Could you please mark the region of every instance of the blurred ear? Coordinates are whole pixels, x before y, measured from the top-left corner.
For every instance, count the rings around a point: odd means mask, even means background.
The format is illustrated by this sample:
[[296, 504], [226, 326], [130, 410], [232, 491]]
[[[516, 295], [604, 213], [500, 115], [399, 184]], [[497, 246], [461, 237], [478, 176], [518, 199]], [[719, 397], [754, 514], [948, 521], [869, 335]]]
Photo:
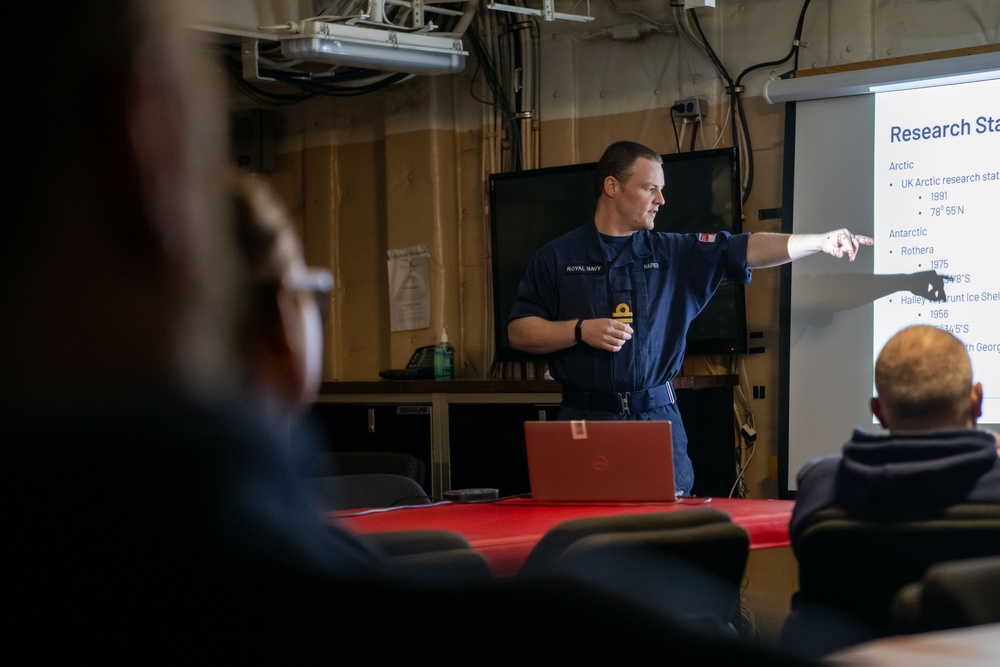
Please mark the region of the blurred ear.
[[870, 399], [870, 407], [873, 414], [876, 417], [883, 428], [888, 430], [890, 428], [886, 421], [881, 404], [877, 396]]
[[983, 391], [981, 383], [976, 383], [972, 388], [970, 394], [970, 415], [974, 425], [982, 415]]
[[280, 323], [273, 335], [280, 337], [280, 342], [276, 341], [276, 351], [281, 353], [282, 375], [291, 396], [296, 399], [303, 394], [306, 383], [305, 370], [305, 333], [302, 328], [302, 321], [299, 304], [293, 291], [279, 285], [276, 296]]
[[275, 417], [281, 419], [287, 414], [289, 407], [297, 404], [302, 391], [304, 379], [294, 326], [295, 307], [294, 294], [280, 286], [272, 295], [274, 300], [270, 305], [275, 310], [269, 320], [254, 325], [255, 333], [249, 344], [245, 361], [254, 380], [255, 394], [267, 411], [273, 412]]

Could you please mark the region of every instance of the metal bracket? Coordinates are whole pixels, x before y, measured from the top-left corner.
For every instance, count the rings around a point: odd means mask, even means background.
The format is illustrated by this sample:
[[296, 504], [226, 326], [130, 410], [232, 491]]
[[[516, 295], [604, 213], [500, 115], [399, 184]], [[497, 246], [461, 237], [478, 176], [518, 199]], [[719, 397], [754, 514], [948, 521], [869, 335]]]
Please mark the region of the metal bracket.
[[242, 72], [244, 80], [249, 81], [275, 81], [275, 79], [267, 77], [262, 77], [259, 72], [259, 40], [253, 39], [243, 39], [241, 50], [242, 62]]
[[595, 17], [587, 15], [569, 14], [554, 11], [554, 0], [543, 0], [543, 9], [537, 9], [497, 3], [492, 0], [488, 0], [487, 7], [489, 9], [542, 17], [547, 21], [562, 20], [566, 20], [582, 22], [588, 22], [593, 21]]

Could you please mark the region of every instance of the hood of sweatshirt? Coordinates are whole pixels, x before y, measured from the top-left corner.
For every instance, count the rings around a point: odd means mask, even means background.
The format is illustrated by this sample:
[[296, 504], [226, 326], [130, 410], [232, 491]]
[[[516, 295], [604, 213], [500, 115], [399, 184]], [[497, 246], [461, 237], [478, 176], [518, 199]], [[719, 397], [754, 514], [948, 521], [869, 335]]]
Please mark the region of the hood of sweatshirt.
[[852, 440], [845, 445], [838, 473], [839, 504], [846, 509], [859, 506], [878, 507], [894, 513], [901, 509], [916, 510], [961, 502], [981, 477], [997, 463], [996, 442], [991, 434], [971, 429], [949, 432], [920, 432], [884, 435], [876, 435], [856, 431]]

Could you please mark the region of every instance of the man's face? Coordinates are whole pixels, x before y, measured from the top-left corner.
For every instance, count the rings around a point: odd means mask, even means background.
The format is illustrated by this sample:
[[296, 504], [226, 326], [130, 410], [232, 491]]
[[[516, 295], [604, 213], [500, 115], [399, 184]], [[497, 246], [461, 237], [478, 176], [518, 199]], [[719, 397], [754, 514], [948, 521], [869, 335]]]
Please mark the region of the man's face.
[[639, 158], [633, 165], [630, 176], [623, 183], [619, 183], [619, 190], [614, 199], [614, 207], [620, 228], [624, 231], [652, 230], [654, 226], [654, 219], [659, 207], [665, 201], [662, 195], [662, 189], [664, 185], [664, 175], [661, 165], [646, 158]]

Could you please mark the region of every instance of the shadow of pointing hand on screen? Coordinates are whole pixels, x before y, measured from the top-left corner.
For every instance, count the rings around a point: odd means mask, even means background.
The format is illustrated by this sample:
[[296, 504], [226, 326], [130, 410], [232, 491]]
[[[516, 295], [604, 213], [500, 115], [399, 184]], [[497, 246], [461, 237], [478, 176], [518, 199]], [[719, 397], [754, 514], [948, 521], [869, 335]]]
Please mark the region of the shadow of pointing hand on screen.
[[796, 342], [807, 327], [827, 328], [831, 324], [835, 313], [856, 308], [897, 292], [906, 292], [932, 302], [946, 302], [945, 282], [952, 280], [950, 276], [939, 275], [936, 271], [930, 270], [911, 274], [831, 274], [795, 277], [792, 286], [792, 309], [805, 315], [804, 326], [797, 326], [792, 332], [792, 343]]
[[950, 276], [939, 275], [936, 271], [927, 271], [909, 275], [913, 282], [908, 289], [913, 295], [922, 297], [930, 301], [937, 302], [946, 302], [946, 297], [944, 285], [946, 281], [950, 282], [954, 279]]

